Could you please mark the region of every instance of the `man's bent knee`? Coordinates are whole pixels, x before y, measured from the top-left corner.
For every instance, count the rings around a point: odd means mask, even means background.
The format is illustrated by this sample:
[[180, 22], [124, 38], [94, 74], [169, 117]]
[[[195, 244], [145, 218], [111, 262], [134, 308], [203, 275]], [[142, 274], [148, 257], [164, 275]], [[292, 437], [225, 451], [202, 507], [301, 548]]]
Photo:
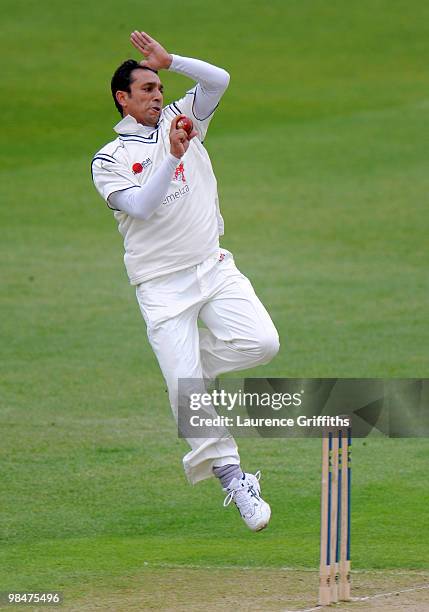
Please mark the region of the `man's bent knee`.
[[269, 331], [258, 330], [252, 338], [240, 339], [234, 340], [230, 342], [230, 347], [242, 354], [241, 363], [242, 369], [268, 363], [278, 352], [280, 347], [278, 334], [274, 327]]
[[273, 331], [267, 334], [260, 338], [259, 342], [259, 346], [261, 354], [261, 363], [267, 363], [275, 357], [279, 351], [280, 345], [279, 341], [279, 337], [275, 329]]

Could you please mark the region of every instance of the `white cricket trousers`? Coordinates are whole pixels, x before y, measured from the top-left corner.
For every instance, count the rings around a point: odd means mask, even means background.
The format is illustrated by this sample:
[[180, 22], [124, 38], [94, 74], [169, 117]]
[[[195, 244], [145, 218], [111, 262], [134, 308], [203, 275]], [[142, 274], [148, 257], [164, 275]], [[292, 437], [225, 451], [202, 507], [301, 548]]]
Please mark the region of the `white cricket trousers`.
[[[250, 281], [236, 268], [232, 254], [221, 248], [218, 253], [195, 266], [141, 283], [136, 289], [137, 300], [146, 323], [148, 338], [157, 358], [168, 388], [171, 407], [177, 422], [178, 400], [178, 380], [182, 378], [205, 378], [212, 379], [222, 373], [241, 370], [269, 362], [279, 350], [278, 334], [266, 310], [256, 295]], [[237, 445], [232, 437], [217, 438], [186, 438], [192, 450], [182, 459], [187, 479], [194, 484], [199, 481], [213, 476], [213, 467], [240, 463]], [[207, 328], [197, 327], [198, 318]]]

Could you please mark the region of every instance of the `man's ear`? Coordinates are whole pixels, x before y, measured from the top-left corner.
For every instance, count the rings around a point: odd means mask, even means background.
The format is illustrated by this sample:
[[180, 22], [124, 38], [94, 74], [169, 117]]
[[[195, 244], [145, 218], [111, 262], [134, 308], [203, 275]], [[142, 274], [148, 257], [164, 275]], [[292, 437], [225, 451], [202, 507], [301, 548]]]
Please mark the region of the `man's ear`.
[[123, 109], [128, 99], [128, 94], [127, 92], [118, 90], [115, 95], [117, 101], [122, 107]]

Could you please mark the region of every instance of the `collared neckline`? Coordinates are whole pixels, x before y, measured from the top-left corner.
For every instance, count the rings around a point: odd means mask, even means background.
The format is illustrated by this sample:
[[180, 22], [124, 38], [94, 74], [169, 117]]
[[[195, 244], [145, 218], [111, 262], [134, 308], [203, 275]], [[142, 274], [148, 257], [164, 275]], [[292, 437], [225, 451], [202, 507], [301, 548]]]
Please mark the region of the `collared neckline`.
[[141, 125], [143, 124], [138, 123], [134, 117], [130, 115], [126, 115], [122, 120], [113, 127], [114, 131], [119, 134], [137, 134], [146, 137], [150, 137], [150, 135], [157, 131], [163, 119], [161, 114], [161, 116], [156, 127]]

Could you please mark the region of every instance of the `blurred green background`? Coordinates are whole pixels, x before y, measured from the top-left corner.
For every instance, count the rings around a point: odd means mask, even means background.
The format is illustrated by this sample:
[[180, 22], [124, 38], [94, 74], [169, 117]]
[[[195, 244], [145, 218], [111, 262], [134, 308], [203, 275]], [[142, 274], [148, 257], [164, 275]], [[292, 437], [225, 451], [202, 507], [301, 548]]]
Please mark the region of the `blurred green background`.
[[[270, 365], [251, 372], [260, 376], [426, 377], [429, 371], [427, 166], [429, 5], [421, 0], [377, 0], [345, 3], [332, 0], [219, 1], [145, 4], [140, 2], [46, 2], [2, 0], [2, 66], [1, 229], [1, 360], [0, 584], [3, 589], [61, 588], [77, 595], [103, 587], [148, 563], [317, 567], [320, 448], [318, 441], [243, 440], [240, 446], [245, 469], [263, 469], [263, 487], [273, 508], [273, 524], [258, 538], [244, 529], [236, 512], [223, 510], [218, 484], [211, 480], [191, 489], [180, 470], [185, 444], [177, 439], [160, 372], [146, 339], [144, 325], [122, 265], [122, 245], [113, 217], [93, 187], [89, 168], [92, 155], [114, 136], [111, 127], [120, 119], [110, 95], [110, 77], [121, 60], [138, 55], [127, 40], [132, 29], [145, 29], [171, 52], [206, 59], [229, 70], [232, 81], [211, 125], [206, 143], [217, 176], [226, 231], [222, 244], [234, 252], [238, 266], [249, 276], [280, 331], [282, 351]], [[355, 443], [353, 565], [362, 568], [427, 568], [428, 530], [428, 441], [370, 439]], [[191, 83], [182, 76], [161, 73], [168, 101], [181, 96]]]

